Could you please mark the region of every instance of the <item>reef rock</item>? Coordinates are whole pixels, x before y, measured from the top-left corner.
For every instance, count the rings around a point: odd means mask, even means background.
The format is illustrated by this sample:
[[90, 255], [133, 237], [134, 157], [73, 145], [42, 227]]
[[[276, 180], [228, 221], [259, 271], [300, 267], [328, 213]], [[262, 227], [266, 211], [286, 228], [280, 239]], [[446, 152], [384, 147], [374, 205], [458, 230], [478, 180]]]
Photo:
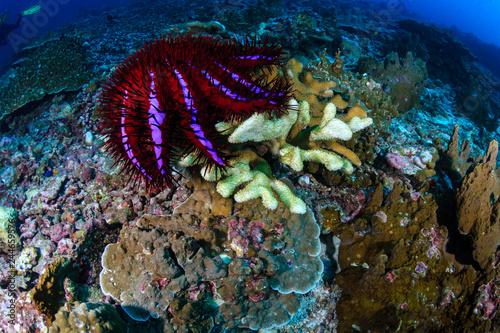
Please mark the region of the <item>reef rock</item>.
[[482, 162], [475, 166], [470, 173], [465, 176], [460, 187], [457, 192], [457, 216], [458, 228], [461, 233], [471, 236], [473, 247], [473, 257], [483, 269], [494, 259], [495, 252], [500, 243], [500, 202], [499, 198], [500, 190], [500, 184], [498, 176], [495, 171], [496, 159], [498, 152], [498, 143], [493, 140], [483, 158]]

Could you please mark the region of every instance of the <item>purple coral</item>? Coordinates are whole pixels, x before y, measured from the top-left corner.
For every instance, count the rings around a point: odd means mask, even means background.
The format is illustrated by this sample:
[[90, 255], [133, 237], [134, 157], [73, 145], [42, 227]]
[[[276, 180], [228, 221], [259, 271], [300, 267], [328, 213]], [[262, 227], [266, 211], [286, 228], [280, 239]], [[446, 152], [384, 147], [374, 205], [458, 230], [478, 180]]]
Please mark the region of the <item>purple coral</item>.
[[262, 221], [255, 222], [253, 221], [249, 222], [244, 219], [240, 218], [239, 220], [235, 219], [228, 220], [228, 239], [230, 242], [230, 246], [235, 252], [238, 257], [242, 257], [247, 256], [249, 249], [249, 245], [255, 249], [260, 250], [262, 247], [263, 235], [262, 231], [265, 225]]
[[415, 272], [419, 274], [425, 274], [428, 268], [426, 264], [422, 262], [417, 262], [417, 264], [415, 268]]
[[479, 314], [485, 319], [491, 320], [494, 319], [500, 302], [500, 298], [497, 291], [497, 287], [492, 281], [488, 283], [480, 286], [478, 290], [483, 293], [475, 309], [475, 313]]
[[382, 223], [386, 223], [387, 221], [387, 216], [385, 212], [381, 211], [377, 211], [374, 215], [374, 216], [379, 218], [382, 222]]
[[432, 259], [436, 254], [436, 258], [440, 258], [441, 254], [440, 253], [440, 249], [442, 246], [444, 240], [440, 232], [436, 230], [433, 228], [427, 229], [425, 228], [421, 230], [422, 234], [426, 237], [429, 237], [430, 244], [429, 248], [427, 252], [427, 256]]

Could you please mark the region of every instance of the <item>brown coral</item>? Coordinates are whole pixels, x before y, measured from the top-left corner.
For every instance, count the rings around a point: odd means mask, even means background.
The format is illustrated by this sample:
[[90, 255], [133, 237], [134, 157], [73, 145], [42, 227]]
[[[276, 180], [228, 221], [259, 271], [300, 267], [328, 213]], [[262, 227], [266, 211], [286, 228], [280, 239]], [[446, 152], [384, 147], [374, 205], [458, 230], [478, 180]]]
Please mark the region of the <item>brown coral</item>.
[[499, 198], [500, 188], [500, 181], [495, 171], [496, 159], [498, 152], [498, 143], [493, 140], [483, 158], [482, 162], [475, 166], [473, 170], [465, 176], [460, 187], [457, 192], [457, 218], [459, 231], [470, 236], [473, 243], [473, 257], [483, 269], [494, 259], [495, 252], [499, 244], [500, 236], [500, 202]]
[[421, 93], [424, 86], [425, 79], [427, 78], [427, 71], [425, 63], [420, 59], [414, 59], [411, 52], [407, 52], [402, 65], [397, 52], [391, 52], [383, 62], [374, 63], [373, 59], [366, 57], [362, 57], [358, 63], [357, 71], [361, 73], [368, 73], [374, 79], [381, 83], [383, 88], [389, 91], [389, 94], [393, 103], [398, 105], [398, 110], [407, 111], [414, 107], [418, 107]]
[[35, 305], [36, 309], [47, 316], [48, 322], [50, 324], [54, 318], [60, 307], [64, 302], [64, 291], [63, 282], [69, 273], [70, 265], [70, 261], [63, 258], [57, 258], [48, 266], [43, 274], [39, 278], [37, 286], [30, 291], [31, 296]]
[[320, 114], [319, 114], [326, 104], [319, 102], [318, 98], [327, 97], [332, 97], [334, 91], [330, 90], [336, 86], [335, 82], [331, 81], [321, 82], [314, 78], [311, 72], [303, 70], [304, 65], [294, 58], [291, 58], [287, 64], [287, 73], [288, 79], [292, 82], [294, 89], [294, 96], [297, 100], [301, 101], [305, 100], [309, 103], [311, 116], [320, 118]]
[[[177, 207], [172, 216], [161, 217], [146, 215], [140, 218], [136, 227], [122, 231], [120, 243], [107, 246], [102, 260], [104, 268], [101, 274], [101, 289], [120, 303], [123, 309], [132, 316], [143, 320], [153, 315], [186, 328], [202, 325], [209, 332], [215, 321], [224, 326], [256, 329], [280, 326], [290, 321], [301, 303], [296, 294], [307, 292], [313, 288], [321, 277], [323, 265], [319, 257], [319, 229], [310, 211], [306, 214], [292, 214], [281, 204], [274, 213], [263, 208], [260, 199], [237, 205], [231, 216], [232, 200], [223, 198], [215, 191], [215, 184], [194, 179], [195, 190], [189, 199]], [[204, 308], [204, 316], [199, 315]]]
[[448, 145], [445, 155], [448, 161], [447, 162], [452, 171], [456, 172], [458, 177], [463, 177], [471, 164], [468, 160], [469, 155], [470, 151], [470, 140], [464, 139], [459, 150], [459, 131], [460, 127], [457, 125], [455, 125], [453, 133]]
[[438, 225], [436, 211], [437, 205], [432, 195], [427, 193], [425, 188], [417, 192], [411, 192], [400, 182], [396, 182], [391, 192], [385, 196], [382, 185], [378, 185], [369, 202], [352, 223], [344, 223], [331, 207], [324, 208], [321, 212], [325, 224], [329, 224], [331, 231], [340, 238], [339, 259], [340, 272], [335, 279], [344, 292], [337, 305], [337, 313], [339, 320], [339, 332], [351, 332], [355, 328], [360, 331], [384, 332], [393, 331], [412, 331], [416, 328], [423, 331], [437, 331], [446, 326], [452, 330], [458, 322], [459, 327], [474, 325], [483, 325], [482, 329], [488, 328], [469, 316], [475, 306], [468, 301], [475, 291], [476, 274], [472, 266], [462, 266], [455, 262], [444, 250], [447, 233], [446, 228]]
[[[367, 113], [364, 108], [357, 104], [355, 106], [348, 108], [348, 102], [344, 101], [339, 93], [335, 95], [331, 94], [325, 95], [325, 89], [331, 89], [339, 86], [333, 81], [320, 82], [314, 79], [312, 72], [308, 71], [304, 73], [302, 64], [295, 59], [291, 59], [287, 64], [289, 77], [294, 86], [295, 92], [295, 97], [300, 101], [307, 101], [309, 108], [310, 120], [307, 125], [312, 126], [321, 126], [324, 118], [325, 107], [332, 102], [336, 109], [342, 110], [347, 109], [347, 113], [338, 117], [342, 121], [347, 123], [355, 117], [363, 119], [368, 117]], [[356, 153], [341, 144], [336, 140], [323, 140], [317, 143], [308, 143], [309, 147], [318, 150], [325, 148], [334, 152], [338, 153], [346, 158], [357, 167], [362, 163]], [[294, 125], [287, 139], [292, 140], [300, 136], [299, 129], [305, 128], [304, 123], [299, 126]], [[322, 68], [329, 65], [323, 53]], [[325, 97], [332, 97], [323, 102], [318, 101], [321, 99], [325, 100]], [[308, 68], [315, 69], [314, 65], [308, 65]], [[296, 139], [295, 144], [302, 145]], [[318, 70], [313, 73], [322, 72]]]
[[49, 333], [75, 333], [79, 332], [86, 333], [118, 333], [127, 332], [127, 325], [120, 317], [117, 311], [112, 305], [103, 303], [76, 303], [68, 306], [68, 309], [63, 308], [56, 314], [52, 327], [49, 328]]

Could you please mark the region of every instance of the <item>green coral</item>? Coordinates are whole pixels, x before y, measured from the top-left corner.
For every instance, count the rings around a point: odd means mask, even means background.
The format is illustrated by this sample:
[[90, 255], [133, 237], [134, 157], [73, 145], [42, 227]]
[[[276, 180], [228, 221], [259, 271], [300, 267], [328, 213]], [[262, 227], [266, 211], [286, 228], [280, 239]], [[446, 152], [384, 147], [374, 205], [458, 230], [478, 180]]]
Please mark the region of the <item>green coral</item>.
[[296, 171], [301, 171], [304, 166], [304, 161], [316, 162], [325, 165], [326, 168], [331, 171], [342, 170], [349, 174], [353, 172], [353, 166], [349, 161], [330, 151], [318, 149], [304, 150], [294, 146], [286, 145], [280, 151], [280, 157], [282, 162]]
[[[244, 151], [236, 158], [229, 161], [230, 168], [228, 168], [225, 178], [218, 180], [221, 176], [216, 174], [215, 167], [209, 170], [203, 169], [201, 173], [206, 180], [211, 181], [219, 180], [217, 184], [217, 191], [224, 197], [228, 197], [234, 194], [235, 201], [240, 202], [244, 202], [261, 197], [264, 206], [271, 210], [275, 210], [278, 205], [278, 199], [284, 203], [293, 213], [302, 214], [306, 212], [306, 206], [303, 200], [297, 197], [288, 186], [281, 181], [272, 177], [271, 168], [267, 162], [252, 151]], [[237, 191], [237, 187], [247, 182], [245, 187]], [[254, 167], [252, 170], [251, 163]]]
[[17, 221], [18, 215], [17, 211], [13, 208], [0, 207], [0, 253], [6, 253], [13, 250], [16, 251], [20, 248], [21, 243], [17, 231]]
[[63, 91], [73, 91], [77, 90], [90, 81], [92, 75], [88, 66], [86, 53], [81, 48], [81, 42], [69, 37], [60, 37], [47, 40], [46, 41], [24, 49], [21, 54], [23, 58], [12, 65], [11, 69], [0, 79], [0, 120], [11, 113], [28, 103], [42, 99], [45, 95], [57, 93]]

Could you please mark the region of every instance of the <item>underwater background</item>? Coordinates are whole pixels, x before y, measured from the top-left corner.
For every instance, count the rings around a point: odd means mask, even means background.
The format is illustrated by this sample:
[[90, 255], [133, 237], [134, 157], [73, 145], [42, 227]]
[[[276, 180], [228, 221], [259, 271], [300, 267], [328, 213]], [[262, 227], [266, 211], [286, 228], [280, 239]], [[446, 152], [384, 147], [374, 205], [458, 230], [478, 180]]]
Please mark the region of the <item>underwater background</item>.
[[336, 0], [322, 1], [141, 1], [1, 0], [0, 69], [0, 332], [499, 332], [500, 290], [500, 185], [497, 159], [500, 110], [500, 3], [493, 0], [449, 1], [397, 0], [363, 1]]

